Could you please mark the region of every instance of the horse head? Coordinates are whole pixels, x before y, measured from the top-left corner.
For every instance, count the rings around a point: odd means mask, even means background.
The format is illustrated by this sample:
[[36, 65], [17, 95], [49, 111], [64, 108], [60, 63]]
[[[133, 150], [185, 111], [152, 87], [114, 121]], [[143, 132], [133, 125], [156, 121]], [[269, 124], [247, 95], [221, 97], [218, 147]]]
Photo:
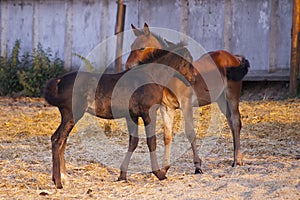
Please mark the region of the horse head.
[[151, 33], [147, 24], [145, 23], [143, 28], [142, 30], [138, 30], [135, 26], [131, 24], [132, 29], [134, 34], [136, 37], [135, 41], [132, 43], [131, 47], [131, 51], [125, 65], [125, 69], [129, 69], [135, 67], [140, 61], [145, 59], [150, 55], [152, 54], [155, 49], [161, 49], [162, 47], [161, 43], [160, 42], [155, 35]]

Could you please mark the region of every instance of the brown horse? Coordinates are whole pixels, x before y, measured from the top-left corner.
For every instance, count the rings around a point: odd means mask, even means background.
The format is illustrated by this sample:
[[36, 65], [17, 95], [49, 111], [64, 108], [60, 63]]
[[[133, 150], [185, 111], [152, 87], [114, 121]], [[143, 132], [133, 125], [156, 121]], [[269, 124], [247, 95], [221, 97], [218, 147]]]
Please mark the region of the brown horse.
[[[242, 165], [242, 153], [240, 147], [240, 136], [241, 124], [239, 108], [239, 101], [243, 78], [247, 73], [250, 66], [248, 61], [242, 56], [235, 56], [226, 51], [221, 50], [210, 52], [204, 55], [192, 64], [196, 69], [196, 78], [195, 83], [192, 87], [188, 87], [174, 77], [169, 83], [169, 87], [176, 96], [166, 95], [170, 101], [175, 101], [176, 97], [179, 103], [183, 113], [185, 121], [185, 132], [192, 146], [195, 168], [195, 173], [202, 173], [201, 166], [201, 160], [198, 155], [196, 144], [196, 138], [193, 124], [192, 105], [197, 107], [206, 105], [216, 101], [220, 109], [227, 119], [233, 135], [234, 153], [234, 160], [232, 166]], [[162, 38], [150, 32], [147, 24], [145, 23], [143, 30], [138, 30], [132, 24], [132, 29], [136, 37], [131, 47], [132, 49], [125, 66], [128, 69], [133, 67], [151, 51], [146, 51], [147, 47], [153, 47], [165, 49], [172, 43], [162, 39]], [[170, 166], [170, 149], [172, 138], [172, 129], [174, 114], [174, 109], [169, 109], [162, 107], [161, 111], [164, 122], [164, 137], [165, 147], [164, 168], [166, 172]], [[194, 90], [197, 97], [195, 101], [191, 98], [185, 98], [193, 93], [189, 90]]]
[[[81, 119], [86, 111], [99, 117], [107, 119], [126, 118], [130, 138], [128, 150], [124, 160], [121, 165], [119, 180], [126, 180], [126, 174], [131, 156], [138, 144], [138, 118], [141, 117], [144, 123], [147, 137], [147, 143], [150, 153], [152, 171], [159, 180], [166, 179], [165, 172], [159, 169], [155, 151], [156, 149], [156, 139], [155, 130], [157, 105], [161, 104], [168, 105], [167, 101], [164, 102], [163, 95], [164, 87], [153, 80], [156, 77], [163, 79], [164, 77], [153, 74], [155, 72], [161, 75], [164, 73], [170, 74], [170, 67], [174, 71], [178, 71], [187, 81], [194, 82], [194, 76], [193, 65], [176, 54], [189, 54], [188, 50], [179, 43], [167, 50], [153, 49], [149, 55], [139, 62], [144, 64], [151, 63], [147, 65], [143, 65], [134, 69], [125, 71], [118, 74], [100, 74], [84, 72], [72, 72], [61, 77], [50, 80], [47, 84], [44, 91], [44, 96], [48, 103], [59, 108], [61, 116], [61, 123], [51, 138], [52, 146], [53, 180], [57, 188], [62, 188], [62, 178], [66, 177], [66, 169], [64, 157], [64, 153], [68, 136], [77, 121]], [[167, 72], [163, 72], [164, 69], [158, 70], [158, 65], [168, 66]], [[126, 103], [124, 97], [130, 95]], [[117, 93], [115, 86], [119, 83]], [[175, 72], [171, 72], [171, 78]]]

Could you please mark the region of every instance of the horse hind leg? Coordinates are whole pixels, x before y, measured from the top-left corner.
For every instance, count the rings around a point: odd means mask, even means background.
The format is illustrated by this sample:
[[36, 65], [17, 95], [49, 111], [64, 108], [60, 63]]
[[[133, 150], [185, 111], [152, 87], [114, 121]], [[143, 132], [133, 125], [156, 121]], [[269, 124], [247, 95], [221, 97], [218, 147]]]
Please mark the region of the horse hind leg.
[[237, 105], [234, 102], [233, 104], [229, 103], [229, 105], [231, 112], [232, 132], [233, 136], [234, 150], [234, 161], [232, 165], [234, 167], [238, 165], [243, 165], [242, 157], [242, 153], [240, 147], [240, 134], [241, 126], [240, 113]]
[[236, 97], [228, 92], [227, 90], [227, 94], [225, 98], [225, 94], [224, 92], [220, 98], [219, 98], [217, 102], [220, 109], [225, 116], [229, 125], [233, 136], [234, 154], [234, 160], [232, 166], [234, 167], [238, 165], [243, 165], [242, 156], [243, 158], [242, 153], [240, 147], [240, 134], [241, 126], [240, 113], [238, 107], [239, 105], [239, 95], [236, 95], [237, 98], [233, 98]]
[[78, 109], [75, 116], [74, 115], [71, 108], [67, 107], [64, 108], [60, 108], [61, 118], [61, 123], [60, 125], [55, 132], [51, 137], [52, 148], [52, 152], [53, 172], [52, 179], [55, 184], [57, 188], [61, 189], [62, 187], [62, 182], [67, 183], [68, 183], [66, 168], [65, 164], [64, 153], [66, 148], [67, 140], [69, 134], [75, 125], [78, 120], [81, 119], [85, 111], [86, 107], [84, 106], [79, 106], [77, 107], [82, 109]]
[[62, 114], [62, 121], [60, 125], [52, 136], [51, 138], [52, 148], [52, 156], [53, 168], [52, 179], [57, 188], [60, 189], [62, 188], [62, 175], [65, 179], [66, 175], [66, 170], [64, 158], [64, 150], [65, 152], [67, 138], [70, 132], [74, 126], [75, 124], [73, 119], [72, 114], [63, 114], [63, 111]]
[[65, 186], [65, 184], [68, 185], [69, 183], [69, 181], [66, 169], [64, 154], [65, 152], [67, 142], [67, 138], [63, 143], [62, 148], [60, 152], [60, 162], [61, 178], [62, 182]]

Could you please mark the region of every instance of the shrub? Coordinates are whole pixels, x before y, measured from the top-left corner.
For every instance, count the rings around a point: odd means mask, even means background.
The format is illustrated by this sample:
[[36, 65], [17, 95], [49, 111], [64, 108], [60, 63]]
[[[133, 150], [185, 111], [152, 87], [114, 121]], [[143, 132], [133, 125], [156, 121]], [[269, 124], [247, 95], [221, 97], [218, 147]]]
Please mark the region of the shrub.
[[53, 56], [50, 49], [43, 50], [41, 43], [31, 54], [28, 51], [21, 56], [19, 55], [20, 49], [20, 42], [18, 39], [15, 43], [11, 56], [9, 58], [3, 57], [0, 58], [0, 95], [11, 95], [23, 91], [23, 95], [37, 97], [41, 96], [44, 86], [47, 80], [54, 77], [58, 76], [64, 72], [64, 62], [58, 58], [57, 53]]
[[46, 81], [54, 77], [58, 76], [64, 72], [64, 62], [56, 56], [58, 55], [53, 56], [50, 49], [48, 49], [45, 52], [39, 43], [38, 48], [33, 51], [33, 56], [29, 60], [27, 56], [23, 58], [21, 63], [26, 66], [21, 67], [24, 69], [18, 73], [20, 82], [24, 88], [24, 94], [27, 96], [41, 96], [45, 85]]
[[18, 39], [15, 43], [10, 57], [0, 57], [0, 94], [2, 95], [6, 95], [15, 93], [19, 92], [24, 89], [23, 88], [23, 87], [19, 81], [18, 72], [18, 71], [23, 70], [19, 68], [20, 63], [19, 58], [20, 46], [20, 42]]

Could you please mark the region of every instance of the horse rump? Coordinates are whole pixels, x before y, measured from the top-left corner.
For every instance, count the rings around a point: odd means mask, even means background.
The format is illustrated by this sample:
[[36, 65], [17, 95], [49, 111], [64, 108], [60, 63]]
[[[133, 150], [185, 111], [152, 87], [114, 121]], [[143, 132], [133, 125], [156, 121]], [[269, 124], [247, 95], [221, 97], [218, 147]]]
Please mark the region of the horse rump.
[[235, 67], [230, 67], [226, 68], [226, 75], [228, 80], [239, 81], [241, 81], [248, 72], [248, 68], [250, 67], [250, 63], [249, 62], [246, 58], [242, 57], [241, 56], [240, 65], [241, 66]]
[[62, 79], [57, 78], [53, 78], [47, 82], [45, 87], [44, 90], [43, 96], [45, 99], [50, 105], [57, 106], [60, 104], [59, 101], [60, 98], [56, 97], [58, 96], [58, 90], [59, 84], [61, 80]]
[[74, 84], [77, 74], [77, 72], [71, 72], [60, 77], [51, 79], [47, 82], [45, 87], [44, 90], [43, 96], [48, 103], [53, 106], [61, 107], [65, 104], [69, 104], [71, 99], [72, 99], [72, 95]]

